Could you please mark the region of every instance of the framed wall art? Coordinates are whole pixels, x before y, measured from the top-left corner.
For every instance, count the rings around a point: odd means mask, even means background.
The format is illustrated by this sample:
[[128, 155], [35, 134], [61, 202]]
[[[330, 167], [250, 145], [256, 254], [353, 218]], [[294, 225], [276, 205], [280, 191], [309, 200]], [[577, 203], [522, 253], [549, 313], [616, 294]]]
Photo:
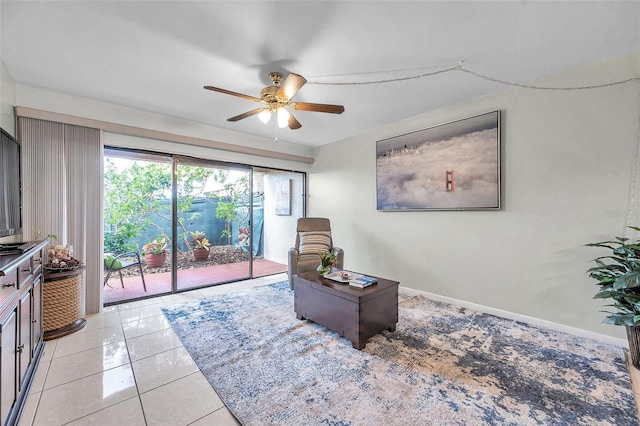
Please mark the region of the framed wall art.
[[439, 210], [500, 210], [500, 174], [500, 110], [487, 113], [376, 142], [376, 169], [377, 211]]

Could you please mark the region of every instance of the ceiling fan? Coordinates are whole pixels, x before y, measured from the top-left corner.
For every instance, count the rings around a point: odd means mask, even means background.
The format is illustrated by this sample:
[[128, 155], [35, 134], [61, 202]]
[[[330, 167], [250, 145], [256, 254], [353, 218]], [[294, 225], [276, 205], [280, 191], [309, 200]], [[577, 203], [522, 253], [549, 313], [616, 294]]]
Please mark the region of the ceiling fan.
[[204, 86], [204, 88], [210, 90], [243, 98], [256, 102], [262, 102], [264, 106], [230, 118], [226, 121], [234, 122], [255, 115], [265, 124], [270, 120], [272, 114], [276, 113], [279, 127], [288, 127], [291, 129], [298, 129], [302, 126], [299, 121], [285, 108], [288, 107], [295, 110], [320, 112], [337, 114], [341, 114], [345, 108], [341, 105], [322, 104], [302, 102], [292, 102], [291, 99], [307, 81], [303, 76], [294, 73], [290, 73], [281, 85], [283, 75], [278, 72], [272, 72], [269, 76], [274, 85], [262, 88], [259, 98], [211, 86]]

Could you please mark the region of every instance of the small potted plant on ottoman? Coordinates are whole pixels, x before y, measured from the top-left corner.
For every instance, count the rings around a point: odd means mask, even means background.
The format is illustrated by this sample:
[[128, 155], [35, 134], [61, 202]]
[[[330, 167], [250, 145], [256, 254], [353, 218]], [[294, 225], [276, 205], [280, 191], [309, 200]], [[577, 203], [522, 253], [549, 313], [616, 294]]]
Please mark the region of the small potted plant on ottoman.
[[323, 276], [331, 271], [331, 267], [335, 264], [336, 258], [336, 253], [332, 250], [330, 251], [322, 251], [319, 253], [321, 262], [320, 266], [317, 269], [318, 273]]

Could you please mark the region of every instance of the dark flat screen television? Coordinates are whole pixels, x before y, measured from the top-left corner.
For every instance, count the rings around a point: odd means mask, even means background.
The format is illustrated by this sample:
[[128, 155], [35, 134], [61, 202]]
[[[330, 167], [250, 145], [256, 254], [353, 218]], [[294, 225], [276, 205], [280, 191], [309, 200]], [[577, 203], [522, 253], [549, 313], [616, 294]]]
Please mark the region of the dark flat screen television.
[[21, 146], [19, 142], [4, 130], [0, 128], [1, 135], [0, 140], [0, 237], [8, 236], [22, 233], [22, 223], [21, 170]]

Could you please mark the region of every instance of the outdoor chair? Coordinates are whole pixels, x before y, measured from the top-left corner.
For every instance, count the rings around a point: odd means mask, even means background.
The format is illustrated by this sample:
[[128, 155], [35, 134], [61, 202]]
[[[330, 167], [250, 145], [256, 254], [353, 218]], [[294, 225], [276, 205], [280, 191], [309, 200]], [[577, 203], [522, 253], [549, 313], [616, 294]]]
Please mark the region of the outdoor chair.
[[105, 254], [104, 261], [106, 273], [103, 285], [108, 285], [107, 283], [110, 277], [113, 272], [118, 272], [122, 287], [124, 290], [124, 284], [122, 274], [122, 270], [137, 265], [139, 269], [144, 291], [147, 291], [140, 255], [135, 252], [129, 252], [127, 253], [119, 254], [117, 255]]
[[330, 223], [330, 220], [326, 218], [299, 218], [297, 224], [297, 229], [295, 243], [294, 247], [290, 248], [288, 254], [288, 273], [290, 288], [293, 289], [293, 277], [301, 272], [314, 271], [321, 265], [320, 252], [333, 250], [336, 255], [335, 267], [342, 269], [343, 267], [344, 253], [342, 249], [333, 245]]

